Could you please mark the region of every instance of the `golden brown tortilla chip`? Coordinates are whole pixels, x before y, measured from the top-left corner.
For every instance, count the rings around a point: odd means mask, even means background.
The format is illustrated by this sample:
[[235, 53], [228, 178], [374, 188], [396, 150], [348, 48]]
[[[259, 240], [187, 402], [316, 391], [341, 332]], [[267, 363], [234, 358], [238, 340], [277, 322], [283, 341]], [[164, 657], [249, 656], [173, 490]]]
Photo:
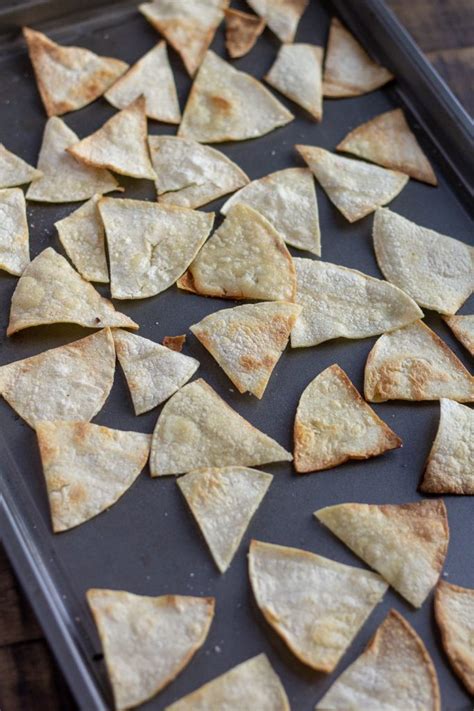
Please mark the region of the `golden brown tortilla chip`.
[[29, 250], [29, 232], [26, 213], [26, 205], [23, 191], [18, 188], [0, 189], [0, 268], [12, 274], [20, 276], [30, 261]]
[[231, 8], [225, 10], [226, 34], [226, 47], [230, 57], [234, 59], [246, 55], [254, 46], [265, 27], [265, 21], [257, 16]]
[[322, 120], [323, 109], [322, 104], [322, 70], [323, 48], [315, 45], [299, 43], [300, 44], [282, 44], [276, 59], [270, 70], [265, 77], [265, 81], [285, 96], [303, 108], [314, 118], [318, 121]]
[[248, 4], [257, 14], [263, 18], [268, 26], [283, 43], [293, 43], [299, 22], [310, 0], [248, 0]]
[[37, 179], [42, 176], [42, 172], [34, 168], [10, 151], [6, 149], [4, 145], [0, 143], [0, 189], [15, 187], [29, 183]]
[[442, 317], [443, 319], [448, 325], [456, 337], [469, 352], [470, 354], [474, 356], [474, 315], [468, 314], [470, 315], [455, 315]]
[[455, 672], [462, 681], [470, 694], [474, 696], [474, 590], [445, 582], [440, 580], [436, 589], [434, 603], [435, 616], [440, 630], [444, 649]]
[[186, 340], [186, 336], [184, 333], [183, 335], [173, 336], [165, 336], [162, 343], [167, 348], [176, 352], [180, 353]]

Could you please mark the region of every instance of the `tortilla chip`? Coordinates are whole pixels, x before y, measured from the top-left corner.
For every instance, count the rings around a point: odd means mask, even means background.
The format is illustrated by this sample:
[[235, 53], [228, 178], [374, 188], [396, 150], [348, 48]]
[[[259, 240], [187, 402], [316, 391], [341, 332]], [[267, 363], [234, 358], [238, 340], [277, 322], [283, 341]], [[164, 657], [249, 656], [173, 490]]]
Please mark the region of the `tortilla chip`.
[[100, 295], [89, 282], [85, 281], [70, 265], [64, 257], [50, 247], [42, 252], [27, 266], [19, 280], [12, 297], [9, 324], [7, 330], [8, 336], [29, 327], [56, 323], [74, 323], [89, 328], [120, 327], [138, 329], [139, 327], [133, 320], [116, 310], [111, 302]]
[[257, 14], [263, 18], [268, 26], [281, 41], [285, 43], [292, 43], [295, 37], [298, 24], [310, 0], [248, 0], [248, 4]]
[[165, 336], [162, 343], [165, 347], [178, 353], [182, 352], [183, 346], [186, 340], [186, 335], [170, 336]]
[[225, 10], [226, 34], [226, 47], [231, 59], [239, 58], [247, 54], [254, 46], [265, 27], [265, 21], [257, 16], [231, 8]]
[[341, 23], [336, 17], [332, 18], [327, 48], [323, 79], [323, 89], [325, 97], [340, 98], [357, 96], [376, 90], [394, 78], [393, 74], [370, 58], [363, 48]]
[[23, 191], [17, 188], [0, 189], [0, 269], [19, 276], [30, 262], [29, 249], [29, 233], [26, 212], [26, 205]]
[[294, 247], [308, 251], [321, 256], [320, 230], [318, 208], [313, 176], [307, 168], [290, 168], [280, 170], [253, 181], [227, 200], [221, 209], [221, 213], [226, 215], [232, 206], [239, 203], [247, 204], [262, 214], [282, 236], [286, 243]]
[[430, 329], [419, 320], [408, 326], [383, 335], [376, 342], [368, 357], [365, 369], [365, 378], [364, 391], [366, 400], [374, 402], [383, 402], [389, 400], [437, 400], [441, 398], [447, 398], [460, 402], [474, 402], [474, 379], [446, 344]]
[[438, 431], [428, 458], [423, 480], [419, 488], [425, 493], [474, 495], [474, 410], [447, 399], [440, 399], [440, 418]]
[[318, 703], [315, 710], [328, 711], [344, 711], [357, 708], [366, 711], [396, 710], [411, 711], [441, 711], [439, 684], [435, 668], [431, 658], [422, 640], [401, 614], [392, 608], [363, 653], [343, 672]]
[[196, 359], [183, 355], [150, 340], [122, 330], [116, 329], [113, 334], [118, 359], [125, 375], [132, 399], [136, 415], [149, 411], [166, 400], [177, 391], [193, 376], [200, 364]]
[[214, 616], [215, 600], [211, 598], [171, 595], [152, 597], [138, 595], [123, 591], [100, 589], [89, 589], [86, 594], [100, 637], [115, 701], [115, 708], [119, 711], [137, 706], [151, 698], [172, 681], [187, 665], [206, 639]]
[[297, 145], [296, 148], [308, 165], [325, 191], [328, 197], [349, 222], [354, 222], [363, 218], [378, 208], [394, 199], [406, 185], [409, 179], [407, 175], [360, 161], [337, 155], [318, 147]]
[[205, 213], [174, 206], [163, 206], [152, 202], [126, 199], [102, 199], [99, 204], [99, 210], [105, 227], [108, 247], [112, 297], [119, 299], [137, 299], [153, 296], [169, 288], [186, 270], [206, 240], [212, 228], [214, 220], [214, 213]]
[[317, 670], [329, 673], [333, 671], [342, 656], [376, 605], [380, 602], [388, 586], [377, 574], [333, 561], [307, 551], [253, 540], [250, 545], [249, 560], [249, 574], [256, 601], [266, 620], [283, 639], [300, 661]]
[[151, 476], [159, 476], [185, 473], [198, 468], [233, 466], [258, 466], [272, 462], [293, 460], [291, 454], [272, 439], [254, 427], [237, 413], [201, 378], [180, 389], [163, 407], [153, 434], [150, 462]]
[[157, 175], [156, 187], [160, 203], [192, 208], [199, 207], [238, 189], [249, 182], [249, 178], [237, 165], [221, 152], [192, 140], [162, 135], [160, 136], [149, 136], [148, 140], [152, 162]]
[[297, 278], [297, 289], [295, 301], [303, 306], [303, 310], [296, 323], [291, 335], [291, 344], [293, 348], [313, 346], [332, 339], [341, 337], [354, 339], [377, 335], [410, 323], [423, 317], [423, 313], [412, 299], [401, 290], [385, 281], [368, 276], [358, 271], [337, 265], [308, 259], [294, 258]]
[[449, 532], [446, 508], [442, 499], [397, 505], [384, 505], [349, 503], [331, 506], [316, 511], [314, 515], [357, 555], [380, 574], [394, 589], [415, 607], [421, 607], [432, 588], [436, 585], [444, 564], [449, 540]]
[[454, 314], [471, 294], [474, 289], [474, 248], [462, 242], [418, 225], [387, 209], [376, 211], [373, 226], [374, 248], [378, 264], [386, 279], [395, 284], [409, 294], [420, 306], [447, 314]]
[[95, 194], [101, 194], [121, 189], [115, 178], [107, 170], [92, 168], [78, 162], [66, 150], [78, 141], [77, 135], [60, 119], [52, 116], [46, 123], [38, 161], [38, 168], [42, 171], [42, 176], [31, 184], [26, 194], [27, 200], [54, 203], [72, 202], [90, 199]]
[[299, 305], [283, 302], [270, 302], [238, 306], [234, 308], [221, 310], [210, 314], [197, 324], [190, 326], [192, 332], [212, 355], [240, 393], [251, 392], [258, 398], [262, 398], [273, 370], [287, 345], [291, 330], [301, 310]]
[[261, 136], [292, 121], [294, 117], [260, 82], [250, 75], [236, 69], [209, 49], [197, 75], [189, 96], [178, 133], [181, 137], [194, 139], [203, 143], [244, 140]]
[[314, 118], [318, 121], [322, 120], [323, 111], [322, 102], [322, 72], [323, 48], [315, 45], [299, 43], [301, 44], [285, 44], [281, 46], [275, 61], [265, 78], [266, 82], [276, 89], [282, 94], [306, 110]]
[[434, 603], [435, 616], [441, 632], [443, 646], [454, 671], [462, 681], [471, 695], [474, 695], [474, 590], [445, 582], [440, 580], [436, 589]]
[[474, 314], [470, 315], [461, 315], [447, 316], [443, 317], [445, 321], [456, 337], [469, 352], [470, 354], [474, 356]]
[[14, 362], [0, 367], [0, 394], [17, 413], [34, 429], [36, 422], [62, 420], [79, 421], [88, 422], [100, 411], [108, 396], [113, 384], [115, 368], [115, 354], [113, 338], [108, 328], [100, 332], [66, 345], [45, 351], [35, 356]]
[[46, 112], [49, 117], [77, 110], [91, 103], [103, 94], [128, 68], [128, 64], [118, 59], [100, 56], [87, 49], [79, 47], [65, 47], [57, 44], [40, 32], [24, 27], [23, 34], [27, 43], [29, 55], [34, 69], [38, 87]]
[[34, 168], [13, 153], [7, 150], [4, 145], [0, 143], [0, 188], [8, 188], [23, 185], [31, 182], [41, 177], [42, 172]]
[[56, 421], [52, 422], [38, 422], [36, 430], [50, 506], [54, 533], [62, 532], [85, 522], [113, 505], [135, 481], [148, 459], [151, 435], [116, 430], [90, 423]]

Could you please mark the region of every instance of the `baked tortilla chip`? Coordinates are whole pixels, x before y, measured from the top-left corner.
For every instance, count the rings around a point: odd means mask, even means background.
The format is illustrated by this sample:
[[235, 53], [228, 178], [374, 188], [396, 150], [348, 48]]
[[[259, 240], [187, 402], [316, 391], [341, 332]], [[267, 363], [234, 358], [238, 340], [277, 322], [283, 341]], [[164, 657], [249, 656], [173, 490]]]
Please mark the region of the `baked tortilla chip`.
[[393, 608], [379, 627], [363, 653], [343, 672], [316, 706], [316, 711], [345, 711], [355, 708], [366, 711], [441, 711], [439, 684], [435, 668], [431, 658], [423, 642], [408, 622]]
[[254, 46], [265, 27], [265, 22], [263, 19], [251, 14], [231, 8], [225, 10], [226, 34], [226, 48], [231, 58], [239, 58], [247, 54]]
[[446, 398], [460, 402], [474, 402], [474, 379], [455, 355], [441, 339], [420, 320], [408, 326], [382, 335], [377, 341], [369, 354], [365, 369], [364, 393], [367, 400], [373, 402], [383, 402], [389, 400], [435, 400]]
[[42, 252], [27, 266], [19, 280], [12, 297], [7, 335], [9, 336], [21, 330], [34, 326], [57, 323], [74, 323], [89, 328], [120, 327], [138, 329], [139, 327], [133, 320], [116, 310], [111, 302], [100, 295], [91, 284], [82, 278], [70, 265], [64, 257], [50, 247]]
[[250, 75], [236, 69], [209, 49], [197, 75], [189, 96], [178, 133], [180, 137], [189, 138], [205, 143], [244, 140], [261, 136], [292, 121], [294, 117], [260, 82]]
[[460, 241], [420, 226], [387, 209], [378, 209], [375, 215], [373, 226], [374, 249], [378, 264], [386, 279], [407, 292], [420, 306], [437, 311], [443, 314], [454, 314], [471, 294], [474, 289], [474, 248]]
[[0, 190], [0, 269], [17, 276], [21, 275], [30, 261], [29, 250], [29, 232], [26, 213], [26, 205], [23, 191], [19, 188], [8, 188]]
[[285, 43], [292, 43], [295, 37], [298, 24], [308, 4], [309, 0], [248, 0], [248, 4], [257, 14], [263, 18], [268, 26], [281, 41]]
[[116, 710], [120, 711], [137, 706], [150, 699], [173, 680], [187, 665], [206, 639], [214, 616], [215, 600], [211, 598], [171, 595], [153, 597], [138, 595], [123, 591], [100, 589], [88, 589], [87, 600], [98, 628], [110, 681], [113, 690]]
[[115, 368], [115, 354], [113, 338], [108, 328], [100, 332], [64, 346], [48, 350], [35, 356], [14, 362], [0, 367], [0, 394], [17, 413], [33, 428], [40, 421], [70, 420], [88, 422], [100, 411], [108, 396], [113, 384]]
[[337, 155], [318, 147], [297, 145], [296, 148], [318, 180], [329, 198], [346, 219], [351, 223], [361, 219], [396, 197], [406, 185], [409, 179], [407, 175], [357, 160]]
[[212, 228], [214, 220], [214, 213], [206, 213], [169, 205], [159, 205], [153, 202], [125, 199], [102, 199], [99, 204], [99, 210], [105, 227], [109, 257], [112, 297], [119, 299], [136, 299], [149, 297], [158, 294], [171, 286], [187, 269], [206, 240]]
[[134, 482], [147, 462], [150, 447], [151, 435], [117, 430], [89, 423], [56, 421], [55, 422], [37, 422], [36, 430], [50, 506], [53, 529], [55, 533], [62, 532], [85, 522], [113, 505]]
[[186, 340], [186, 336], [184, 333], [183, 335], [173, 336], [164, 336], [162, 344], [167, 348], [176, 352], [180, 353]]
[[474, 356], [474, 314], [464, 315], [445, 316], [444, 320], [452, 331], [455, 336], [468, 351], [472, 355]]
[[272, 439], [254, 427], [237, 413], [201, 378], [180, 389], [163, 407], [153, 434], [150, 462], [151, 476], [159, 476], [185, 473], [198, 468], [221, 467], [234, 465], [243, 466], [258, 466], [272, 462], [293, 460], [291, 454]]
[[474, 590], [445, 582], [440, 580], [435, 592], [434, 607], [436, 619], [441, 632], [443, 646], [454, 671], [462, 681], [471, 695], [474, 695]]
[[149, 411], [166, 400], [187, 382], [197, 370], [200, 364], [196, 359], [187, 356], [147, 339], [116, 328], [113, 334], [118, 359], [125, 375], [132, 399], [136, 415]]
[[249, 574], [256, 601], [266, 620], [283, 639], [300, 661], [317, 670], [329, 673], [333, 671], [342, 656], [375, 607], [381, 600], [388, 587], [379, 575], [325, 558], [307, 551], [253, 540], [250, 545], [249, 560]]
[[31, 182], [42, 176], [42, 172], [34, 168], [13, 153], [6, 149], [4, 145], [0, 143], [0, 189], [20, 186]]
[[38, 87], [46, 112], [49, 117], [77, 110], [89, 104], [102, 95], [128, 68], [128, 64], [118, 59], [99, 56], [87, 49], [79, 47], [65, 47], [57, 44], [40, 32], [24, 27], [23, 32], [35, 74]]
[[380, 574], [395, 590], [415, 607], [421, 607], [432, 588], [436, 585], [443, 567], [449, 540], [449, 532], [446, 508], [443, 501], [439, 499], [399, 505], [376, 505], [349, 503], [331, 506], [316, 511], [314, 515], [357, 555]]
[[299, 43], [300, 44], [282, 44], [276, 59], [269, 72], [265, 77], [265, 81], [285, 96], [303, 108], [314, 118], [318, 121], [322, 120], [323, 111], [322, 100], [322, 72], [323, 48], [315, 45]]
[[160, 203], [192, 208], [197, 208], [240, 188], [249, 182], [249, 178], [237, 165], [218, 150], [191, 140], [170, 136], [149, 136], [148, 140], [152, 162], [157, 175], [156, 187]]

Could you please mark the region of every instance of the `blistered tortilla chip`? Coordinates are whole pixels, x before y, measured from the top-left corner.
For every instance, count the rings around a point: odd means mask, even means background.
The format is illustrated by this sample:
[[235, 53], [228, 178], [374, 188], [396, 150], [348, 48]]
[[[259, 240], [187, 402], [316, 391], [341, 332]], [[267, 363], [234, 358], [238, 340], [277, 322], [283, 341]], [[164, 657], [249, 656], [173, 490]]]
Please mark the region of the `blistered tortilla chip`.
[[9, 188], [0, 190], [0, 268], [19, 277], [30, 261], [29, 250], [29, 232], [26, 213], [26, 205], [23, 191], [18, 188]]
[[323, 109], [322, 104], [322, 70], [323, 48], [315, 45], [299, 43], [300, 44], [282, 44], [276, 59], [270, 70], [265, 77], [266, 82], [276, 89], [282, 94], [303, 108], [318, 121], [322, 120]]
[[226, 34], [226, 48], [231, 58], [235, 59], [246, 55], [254, 46], [265, 27], [265, 21], [257, 16], [231, 8], [225, 10]]
[[349, 503], [326, 507], [315, 512], [315, 516], [354, 552], [381, 575], [401, 595], [415, 607], [421, 607], [432, 588], [436, 585], [444, 564], [449, 540], [449, 532], [446, 508], [442, 499], [397, 505], [384, 505]]
[[100, 411], [108, 396], [113, 384], [115, 368], [115, 354], [113, 338], [108, 328], [100, 332], [66, 345], [45, 351], [35, 356], [14, 362], [0, 367], [0, 394], [17, 413], [32, 427], [39, 421], [67, 420], [88, 422]]
[[285, 43], [292, 43], [295, 37], [298, 24], [308, 4], [309, 0], [248, 0], [249, 6], [259, 15], [263, 18], [268, 26], [281, 41]]
[[152, 409], [166, 400], [188, 381], [196, 371], [200, 364], [196, 359], [186, 356], [150, 340], [116, 328], [113, 333], [118, 360], [124, 372], [133, 402], [135, 413], [139, 415]]
[[454, 314], [471, 294], [474, 289], [474, 248], [462, 242], [418, 225], [387, 209], [378, 209], [375, 215], [373, 226], [374, 249], [379, 267], [387, 279], [408, 293], [420, 306], [446, 314]]
[[160, 203], [192, 208], [199, 207], [240, 188], [249, 182], [247, 175], [232, 161], [220, 151], [192, 140], [162, 135], [155, 135], [148, 138], [152, 163], [157, 175], [156, 187]]
[[184, 333], [183, 335], [173, 336], [165, 336], [163, 340], [163, 345], [167, 348], [176, 352], [180, 353], [186, 340], [186, 336]]
[[434, 606], [436, 619], [441, 632], [443, 646], [455, 672], [462, 681], [471, 695], [474, 695], [474, 590], [445, 582], [441, 580], [436, 588]]
[[259, 179], [254, 180], [226, 201], [220, 211], [226, 215], [232, 206], [239, 203], [247, 204], [262, 214], [275, 228], [282, 236], [286, 243], [294, 247], [308, 251], [320, 256], [321, 252], [320, 231], [318, 207], [313, 176], [307, 168], [287, 168], [270, 174]]
[[52, 116], [59, 115], [82, 108], [101, 96], [128, 68], [127, 64], [121, 60], [100, 56], [87, 49], [79, 47], [65, 47], [57, 44], [40, 32], [24, 27], [23, 32], [33, 66], [39, 90], [47, 115]]
[[372, 611], [382, 598], [388, 587], [381, 577], [375, 573], [339, 563], [304, 550], [276, 545], [254, 540], [250, 544], [249, 561], [250, 579], [256, 601], [266, 620], [284, 640], [290, 649], [300, 661], [317, 670], [329, 673], [333, 670]]
[[36, 430], [48, 495], [54, 532], [61, 532], [81, 524], [113, 505], [135, 481], [148, 459], [151, 436], [136, 432], [121, 431], [89, 423], [56, 421], [54, 422], [37, 422]]
[[167, 685], [185, 668], [199, 648], [204, 644], [213, 619], [215, 603], [214, 598], [168, 595], [153, 597], [138, 595], [123, 591], [102, 589], [88, 589], [87, 600], [98, 628], [110, 681], [113, 690], [116, 710], [120, 711], [137, 706], [151, 698]]
[[185, 473], [198, 468], [236, 465], [243, 466], [257, 466], [278, 461], [292, 461], [292, 456], [275, 441], [254, 427], [237, 413], [201, 378], [180, 389], [163, 407], [153, 434], [150, 467], [152, 476], [158, 476]]
[[365, 369], [364, 393], [367, 401], [382, 402], [389, 400], [437, 400], [441, 398], [447, 398], [460, 402], [474, 402], [474, 379], [446, 344], [430, 329], [419, 320], [408, 326], [383, 335], [376, 342], [368, 357]]
[[190, 326], [190, 329], [211, 354], [240, 392], [252, 392], [258, 399], [262, 398], [273, 370], [287, 344], [292, 329], [301, 309], [299, 305], [283, 302], [265, 302], [267, 303], [248, 304], [218, 311], [210, 314], [197, 324]]
[[257, 510], [269, 487], [273, 477], [269, 474], [253, 469], [229, 466], [227, 467], [195, 470], [178, 479], [177, 483], [196, 521], [200, 528], [216, 564], [222, 574], [228, 569], [253, 516]]
[[122, 299], [137, 299], [153, 296], [170, 287], [186, 270], [207, 238], [213, 226], [214, 213], [206, 213], [169, 205], [159, 205], [153, 202], [125, 199], [102, 199], [99, 204], [100, 213], [105, 226], [109, 257], [112, 298]]
[[431, 658], [422, 640], [401, 614], [392, 608], [363, 653], [342, 673], [316, 706], [316, 711], [348, 711], [348, 709], [359, 709], [365, 711], [428, 711], [441, 711], [439, 684], [435, 668]]
[[41, 177], [42, 172], [34, 168], [13, 153], [6, 149], [4, 145], [0, 143], [0, 188], [8, 188], [23, 185], [31, 182]]
[[405, 174], [353, 159], [337, 155], [318, 147], [298, 145], [296, 148], [308, 165], [325, 191], [328, 197], [349, 222], [354, 222], [361, 219], [381, 206], [386, 204], [395, 198], [405, 186], [409, 179]]
[[379, 88], [394, 78], [389, 71], [372, 60], [363, 48], [335, 16], [331, 23], [326, 56], [323, 79], [324, 97], [339, 98], [357, 96], [367, 93]]
[[242, 140], [259, 137], [293, 120], [294, 116], [256, 79], [250, 75], [236, 69], [209, 49], [197, 75], [189, 96], [178, 133], [179, 137], [190, 138], [205, 143]]
[[120, 327], [138, 329], [139, 327], [133, 320], [116, 310], [111, 302], [100, 295], [91, 284], [82, 278], [70, 265], [64, 257], [50, 247], [42, 252], [27, 266], [19, 280], [12, 297], [9, 324], [7, 330], [9, 336], [21, 330], [34, 326], [57, 323], [74, 323], [89, 328]]
[[448, 325], [456, 337], [469, 352], [470, 354], [474, 356], [474, 315], [463, 315], [445, 316], [444, 320]]

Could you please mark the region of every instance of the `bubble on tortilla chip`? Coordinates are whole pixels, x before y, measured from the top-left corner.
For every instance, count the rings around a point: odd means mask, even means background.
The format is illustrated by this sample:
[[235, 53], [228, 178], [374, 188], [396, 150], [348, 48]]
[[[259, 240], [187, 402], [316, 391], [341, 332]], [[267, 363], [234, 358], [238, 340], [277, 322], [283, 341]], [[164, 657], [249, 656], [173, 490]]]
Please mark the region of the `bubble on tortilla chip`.
[[189, 96], [178, 133], [180, 137], [193, 139], [203, 143], [209, 143], [244, 140], [261, 136], [292, 121], [294, 117], [259, 81], [250, 75], [236, 69], [209, 49], [198, 72]]
[[270, 70], [265, 77], [265, 81], [285, 96], [303, 108], [314, 118], [318, 121], [322, 120], [323, 109], [322, 102], [322, 70], [323, 48], [310, 44], [300, 43], [296, 44], [282, 44], [276, 59]]
[[249, 560], [249, 571], [251, 583], [257, 604], [267, 621], [283, 639], [299, 660], [314, 669], [328, 673], [332, 672], [358, 632], [387, 590], [387, 584], [375, 573], [339, 563], [307, 551], [253, 540], [250, 545]]
[[452, 667], [471, 695], [474, 695], [474, 589], [462, 587], [444, 581], [440, 581], [435, 591], [434, 606], [436, 620], [441, 632], [443, 646]]
[[268, 26], [277, 37], [284, 43], [293, 43], [299, 22], [310, 0], [248, 0], [248, 4], [257, 14], [263, 18]]
[[29, 249], [29, 232], [26, 213], [26, 205], [23, 191], [19, 188], [0, 189], [0, 269], [17, 276], [21, 275], [24, 270], [30, 262]]
[[157, 597], [142, 596], [123, 591], [102, 589], [89, 589], [86, 594], [99, 634], [117, 711], [121, 711], [137, 706], [150, 699], [173, 680], [188, 664], [194, 655], [205, 642], [214, 616], [215, 600], [211, 598], [176, 595], [165, 595]]
[[444, 316], [444, 320], [452, 331], [455, 336], [464, 347], [468, 350], [470, 354], [474, 356], [474, 314], [460, 315]]
[[257, 16], [231, 8], [225, 10], [226, 36], [226, 48], [231, 58], [239, 58], [247, 54], [254, 46], [265, 27], [265, 21]]
[[186, 340], [186, 336], [184, 333], [183, 335], [173, 336], [165, 336], [162, 343], [167, 348], [174, 351], [179, 353], [182, 351], [184, 344]]
[[6, 149], [4, 145], [0, 143], [0, 189], [14, 187], [26, 184], [38, 179], [42, 176], [42, 172], [34, 168], [10, 151]]

